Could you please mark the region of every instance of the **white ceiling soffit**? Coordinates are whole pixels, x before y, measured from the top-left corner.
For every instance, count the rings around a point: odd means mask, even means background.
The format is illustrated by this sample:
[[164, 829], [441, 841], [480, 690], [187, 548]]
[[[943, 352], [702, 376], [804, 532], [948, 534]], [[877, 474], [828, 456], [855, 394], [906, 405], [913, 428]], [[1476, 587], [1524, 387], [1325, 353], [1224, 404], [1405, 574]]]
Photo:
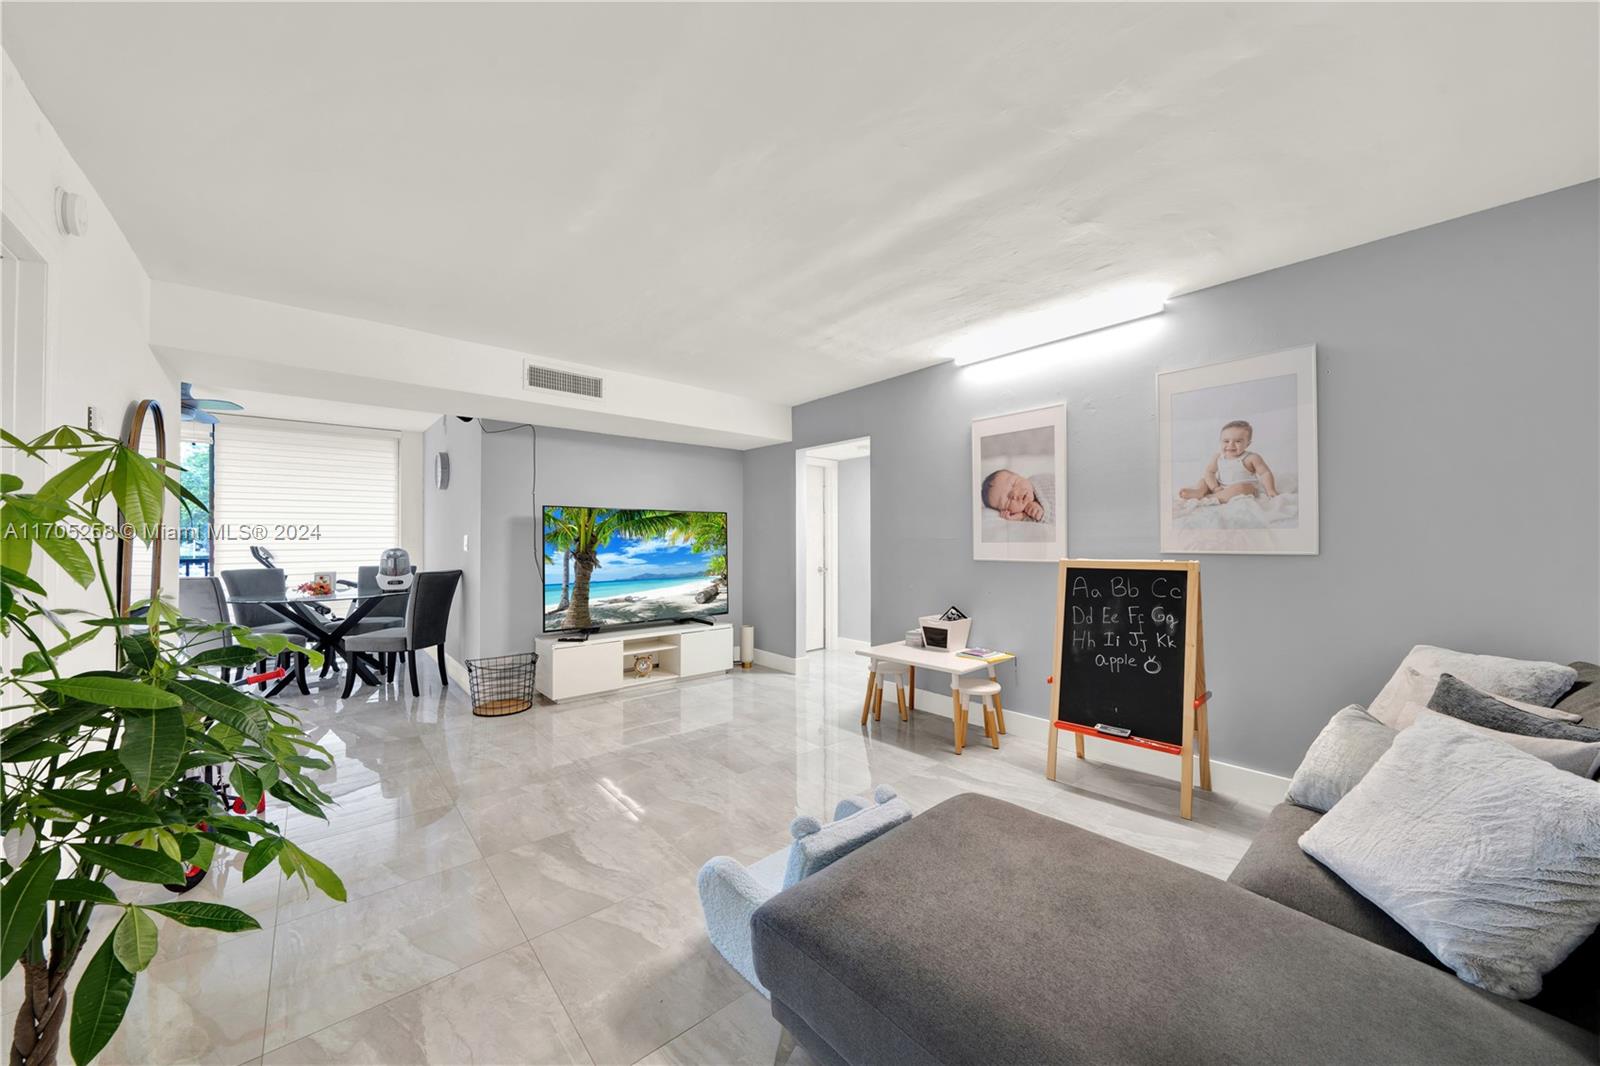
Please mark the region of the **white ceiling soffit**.
[[935, 363], [942, 343], [976, 324], [1136, 281], [1188, 291], [1596, 177], [1598, 171], [1596, 4], [709, 4], [7, 4], [2, 40], [51, 121], [104, 198], [153, 277], [399, 325], [604, 371], [626, 371], [791, 404]]
[[447, 412], [393, 408], [323, 396], [303, 396], [251, 389], [219, 388], [203, 382], [194, 382], [194, 394], [198, 397], [233, 401], [242, 405], [243, 410], [229, 416], [249, 417], [418, 433], [428, 428]]
[[857, 439], [804, 449], [809, 458], [843, 461], [869, 457], [871, 451], [870, 438], [857, 438]]

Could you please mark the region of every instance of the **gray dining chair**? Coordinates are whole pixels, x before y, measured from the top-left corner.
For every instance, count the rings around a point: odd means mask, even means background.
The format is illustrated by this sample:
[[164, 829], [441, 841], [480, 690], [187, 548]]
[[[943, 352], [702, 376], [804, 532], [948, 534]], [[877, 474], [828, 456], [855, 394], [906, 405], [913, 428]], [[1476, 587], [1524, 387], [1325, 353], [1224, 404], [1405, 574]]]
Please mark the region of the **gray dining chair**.
[[[264, 604], [232, 602], [234, 597], [287, 597], [286, 571], [277, 568], [223, 570], [220, 576], [227, 590], [234, 623], [257, 633], [285, 636], [295, 639], [307, 638], [311, 636], [304, 626], [288, 620]], [[266, 660], [262, 659], [258, 667], [264, 672]]]
[[343, 642], [347, 663], [343, 695], [346, 699], [352, 694], [356, 676], [355, 661], [358, 654], [366, 654], [382, 658], [404, 652], [408, 663], [411, 690], [414, 697], [421, 697], [416, 664], [419, 651], [429, 648], [435, 649], [443, 688], [448, 686], [444, 648], [453, 598], [462, 577], [462, 570], [420, 572], [415, 575], [403, 625], [345, 637]]
[[[410, 596], [394, 594], [384, 597], [370, 612], [355, 624], [354, 630], [358, 633], [403, 626]], [[357, 593], [361, 595], [376, 595], [381, 591], [377, 583], [378, 565], [358, 567]], [[411, 570], [414, 576], [418, 568], [412, 565]]]
[[[230, 622], [226, 593], [222, 581], [216, 577], [179, 577], [179, 610], [184, 617], [200, 621], [225, 624]], [[233, 646], [232, 634], [225, 630], [219, 633], [194, 634], [184, 645], [184, 652], [191, 657], [214, 648]], [[219, 672], [223, 681], [231, 680], [232, 668], [222, 667]]]

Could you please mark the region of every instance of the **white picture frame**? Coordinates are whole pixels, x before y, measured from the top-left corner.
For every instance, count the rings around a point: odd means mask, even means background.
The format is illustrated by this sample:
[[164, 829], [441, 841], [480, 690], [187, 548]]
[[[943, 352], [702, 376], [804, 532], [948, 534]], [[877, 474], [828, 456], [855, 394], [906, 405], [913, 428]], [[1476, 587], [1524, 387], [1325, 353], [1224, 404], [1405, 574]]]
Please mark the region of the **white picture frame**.
[[[972, 474], [969, 499], [972, 510], [973, 559], [980, 561], [1012, 561], [1055, 562], [1067, 556], [1066, 409], [1064, 402], [1022, 412], [976, 419], [971, 422]], [[990, 506], [985, 491], [1002, 507]]]
[[1160, 544], [1163, 554], [1318, 554], [1319, 548], [1316, 369], [1316, 346], [1312, 345], [1205, 366], [1158, 374]]

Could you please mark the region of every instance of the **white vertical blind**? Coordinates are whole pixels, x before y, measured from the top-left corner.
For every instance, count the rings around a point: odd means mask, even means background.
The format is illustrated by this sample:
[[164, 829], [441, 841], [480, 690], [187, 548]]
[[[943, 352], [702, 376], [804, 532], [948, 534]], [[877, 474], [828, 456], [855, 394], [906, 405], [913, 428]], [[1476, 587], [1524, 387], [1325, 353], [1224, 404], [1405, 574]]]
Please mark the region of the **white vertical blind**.
[[398, 435], [391, 432], [232, 417], [221, 420], [216, 430], [213, 572], [259, 566], [250, 553], [251, 546], [264, 545], [287, 573], [291, 587], [322, 571], [335, 571], [339, 577], [354, 581], [360, 565], [377, 565], [384, 550], [399, 545]]

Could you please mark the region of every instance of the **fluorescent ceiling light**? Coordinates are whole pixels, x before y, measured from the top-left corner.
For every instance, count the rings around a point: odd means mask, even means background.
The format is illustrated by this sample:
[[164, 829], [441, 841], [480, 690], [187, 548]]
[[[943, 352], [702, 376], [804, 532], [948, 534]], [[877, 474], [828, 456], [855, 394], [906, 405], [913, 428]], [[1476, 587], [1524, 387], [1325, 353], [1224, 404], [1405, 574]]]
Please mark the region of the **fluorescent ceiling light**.
[[1142, 285], [1119, 288], [1100, 295], [990, 323], [957, 337], [944, 347], [942, 354], [962, 366], [1018, 353], [1163, 312], [1169, 291], [1163, 287]]

